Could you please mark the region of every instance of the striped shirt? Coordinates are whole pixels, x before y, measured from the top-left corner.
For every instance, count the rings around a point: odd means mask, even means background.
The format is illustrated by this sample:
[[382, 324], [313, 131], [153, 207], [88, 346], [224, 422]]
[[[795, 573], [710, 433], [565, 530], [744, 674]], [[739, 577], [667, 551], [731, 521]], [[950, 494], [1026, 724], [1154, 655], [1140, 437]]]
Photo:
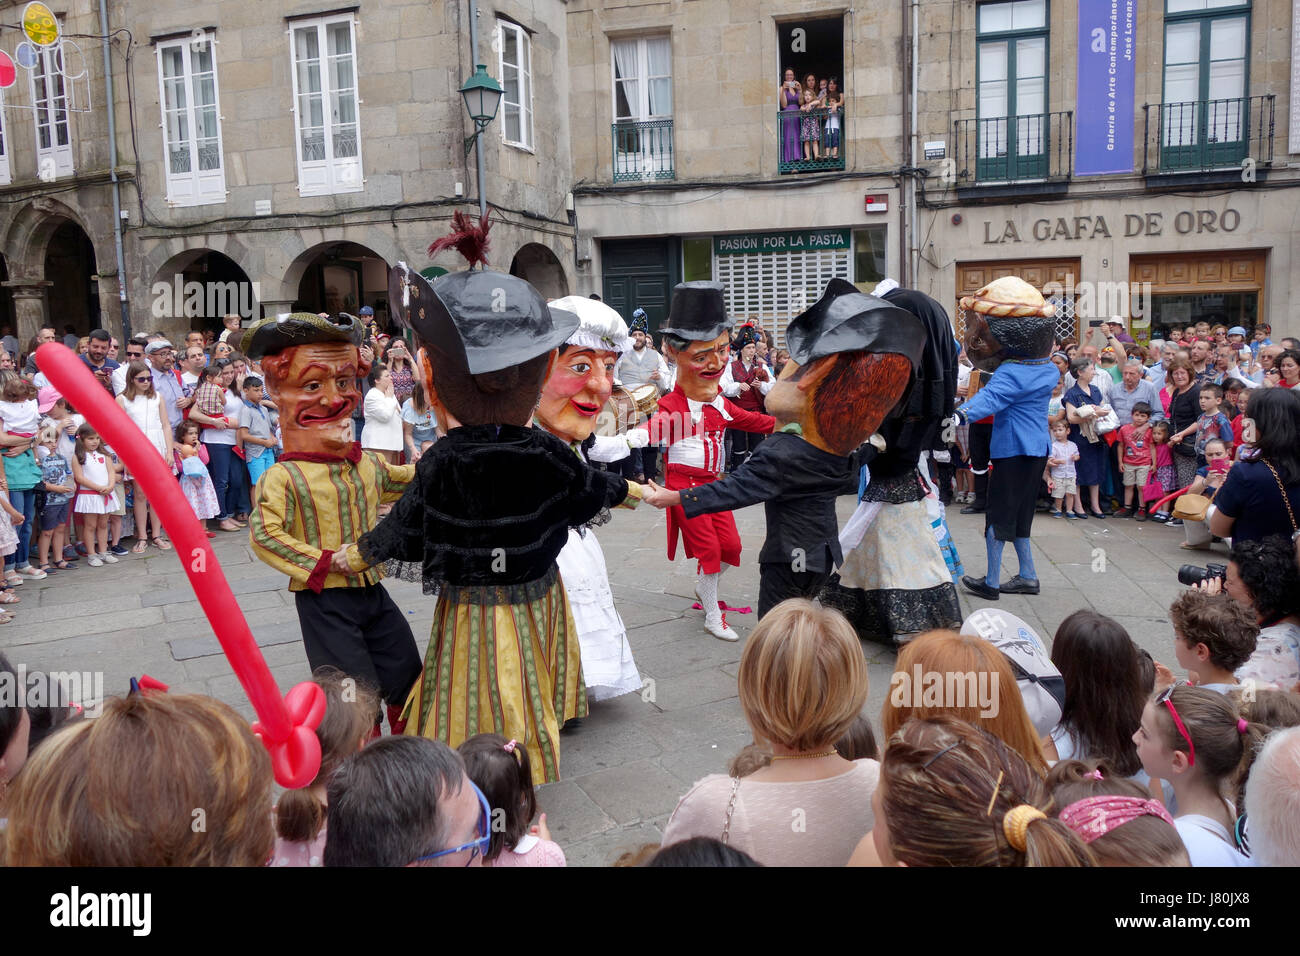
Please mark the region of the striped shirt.
[[[320, 564], [324, 553], [337, 551], [343, 544], [354, 542], [378, 523], [378, 505], [398, 500], [416, 472], [413, 464], [395, 466], [373, 453], [364, 453], [356, 466], [347, 461], [329, 462], [283, 461], [268, 468], [257, 486], [258, 499], [250, 519], [251, 544], [257, 558], [291, 577], [290, 591], [309, 589], [309, 580]], [[349, 574], [331, 572], [324, 576], [323, 588], [360, 587], [375, 584], [384, 576], [379, 566]]]

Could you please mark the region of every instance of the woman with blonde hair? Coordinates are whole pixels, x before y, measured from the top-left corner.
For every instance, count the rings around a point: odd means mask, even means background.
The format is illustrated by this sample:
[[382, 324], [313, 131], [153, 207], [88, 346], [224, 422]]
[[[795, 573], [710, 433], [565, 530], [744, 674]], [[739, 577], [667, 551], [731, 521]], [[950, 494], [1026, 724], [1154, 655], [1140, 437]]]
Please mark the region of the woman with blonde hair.
[[98, 719], [73, 722], [56, 732], [35, 749], [10, 787], [0, 814], [9, 818], [0, 862], [7, 866], [264, 866], [272, 856], [275, 834], [270, 810], [273, 784], [269, 754], [241, 716], [229, 706], [208, 696], [138, 692], [106, 701]]
[[890, 738], [873, 802], [875, 828], [855, 849], [851, 865], [1043, 867], [1096, 865], [1093, 855], [1069, 826], [1047, 815], [1053, 804], [1041, 775], [1001, 740], [982, 729], [952, 717], [937, 716], [930, 720], [912, 720]]
[[1041, 778], [1048, 770], [1042, 743], [1024, 705], [1015, 674], [1005, 656], [984, 638], [940, 629], [921, 634], [901, 648], [881, 716], [883, 736], [891, 739], [909, 720], [951, 716], [987, 730], [1017, 752]]
[[834, 745], [853, 726], [867, 697], [867, 666], [855, 632], [842, 615], [803, 599], [790, 599], [774, 607], [753, 630], [743, 653], [738, 674], [740, 702], [756, 741], [772, 754], [770, 764], [741, 779], [718, 774], [703, 778], [681, 800], [665, 828], [663, 846], [698, 836], [717, 838], [766, 865], [805, 866], [839, 866], [845, 864], [856, 841], [872, 829], [871, 797], [880, 770], [877, 760], [845, 760]]

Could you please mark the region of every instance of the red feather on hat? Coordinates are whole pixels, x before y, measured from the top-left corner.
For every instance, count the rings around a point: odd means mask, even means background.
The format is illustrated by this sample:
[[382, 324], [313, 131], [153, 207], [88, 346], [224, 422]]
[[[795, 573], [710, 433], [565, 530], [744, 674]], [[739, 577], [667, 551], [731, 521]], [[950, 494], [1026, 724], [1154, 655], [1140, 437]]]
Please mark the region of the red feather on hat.
[[452, 232], [434, 242], [428, 247], [428, 256], [432, 258], [445, 249], [454, 248], [467, 262], [472, 269], [476, 263], [488, 266], [486, 255], [489, 249], [488, 233], [490, 228], [489, 217], [487, 213], [477, 222], [468, 215], [457, 210], [452, 216]]

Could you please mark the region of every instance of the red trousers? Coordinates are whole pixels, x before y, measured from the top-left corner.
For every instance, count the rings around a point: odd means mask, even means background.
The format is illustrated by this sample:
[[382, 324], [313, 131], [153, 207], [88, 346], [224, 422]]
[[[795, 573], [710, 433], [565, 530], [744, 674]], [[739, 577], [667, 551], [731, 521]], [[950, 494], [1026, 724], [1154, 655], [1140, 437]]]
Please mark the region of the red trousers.
[[[679, 505], [668, 509], [667, 540], [667, 553], [669, 560], [675, 559], [677, 538], [680, 532], [686, 556], [698, 560], [700, 573], [711, 574], [720, 572], [722, 562], [737, 567], [740, 561], [741, 541], [732, 513], [728, 511], [702, 515], [688, 519]], [[666, 468], [665, 485], [670, 491], [694, 487], [715, 480], [713, 476], [697, 469], [668, 464]]]

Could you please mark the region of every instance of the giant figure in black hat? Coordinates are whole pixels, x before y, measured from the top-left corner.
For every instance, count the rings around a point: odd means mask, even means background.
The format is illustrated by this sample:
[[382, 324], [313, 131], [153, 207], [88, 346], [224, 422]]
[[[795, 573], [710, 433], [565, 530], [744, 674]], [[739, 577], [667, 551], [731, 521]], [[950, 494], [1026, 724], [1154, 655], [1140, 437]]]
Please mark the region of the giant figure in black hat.
[[919, 292], [899, 288], [891, 279], [877, 286], [874, 294], [913, 314], [927, 330], [927, 341], [908, 400], [879, 430], [876, 441], [862, 449], [858, 509], [843, 529], [840, 544], [846, 556], [820, 596], [822, 604], [842, 611], [862, 639], [892, 643], [927, 630], [960, 626], [961, 612], [953, 574], [960, 573], [960, 563], [943, 519], [942, 505], [928, 475], [927, 453], [942, 446], [942, 423], [951, 416], [956, 386], [957, 348], [948, 316], [937, 301]]
[[785, 599], [796, 597], [815, 598], [841, 557], [834, 499], [853, 475], [852, 453], [877, 429], [907, 392], [927, 341], [926, 329], [914, 315], [859, 291], [846, 281], [834, 279], [818, 302], [792, 322], [785, 333], [791, 357], [767, 397], [767, 406], [780, 426], [736, 471], [719, 481], [671, 492], [654, 486], [646, 500], [661, 507], [679, 505], [688, 518], [765, 502], [767, 534], [760, 556], [759, 618]]
[[360, 321], [346, 314], [331, 318], [303, 313], [263, 319], [243, 334], [247, 355], [261, 361], [268, 391], [279, 406], [284, 453], [260, 478], [250, 522], [251, 545], [258, 558], [289, 576], [310, 668], [330, 665], [376, 688], [387, 703], [390, 729], [402, 732], [401, 709], [420, 671], [420, 654], [406, 617], [383, 588], [381, 568], [334, 569], [331, 558], [373, 522], [380, 504], [396, 501], [414, 475], [414, 465], [392, 465], [376, 453], [363, 453], [354, 436], [352, 413], [361, 397], [356, 381], [369, 370], [359, 348], [364, 332]]
[[[389, 560], [418, 563], [425, 590], [439, 595], [423, 673], [407, 702], [408, 734], [421, 734], [455, 746], [476, 733], [496, 732], [524, 743], [538, 779], [551, 782], [559, 778], [559, 725], [586, 713], [587, 705], [573, 616], [555, 563], [572, 527], [587, 523], [603, 509], [622, 503], [634, 487], [622, 478], [590, 468], [559, 438], [530, 424], [559, 348], [579, 326], [578, 316], [552, 307], [525, 280], [495, 271], [475, 270], [446, 274], [430, 284], [402, 263], [390, 272], [390, 311], [416, 331], [425, 392], [446, 435], [421, 457], [409, 489], [385, 519], [334, 560], [356, 571]], [[471, 262], [485, 262], [486, 221], [476, 224], [457, 213], [455, 233], [431, 246], [431, 254], [453, 245]]]
[[[724, 467], [725, 432], [729, 428], [769, 434], [776, 423], [771, 416], [742, 409], [720, 394], [720, 381], [729, 361], [731, 320], [727, 317], [720, 283], [696, 281], [676, 285], [671, 303], [668, 325], [660, 330], [665, 352], [677, 365], [674, 389], [659, 399], [658, 411], [646, 426], [651, 444], [668, 444], [665, 484], [669, 490], [694, 488], [716, 480]], [[688, 517], [678, 505], [668, 509], [668, 559], [674, 560], [679, 534], [687, 557], [698, 561], [696, 590], [705, 615], [705, 629], [720, 640], [737, 641], [739, 635], [728, 625], [718, 601], [718, 580], [725, 566], [738, 566], [742, 544], [730, 511]]]

